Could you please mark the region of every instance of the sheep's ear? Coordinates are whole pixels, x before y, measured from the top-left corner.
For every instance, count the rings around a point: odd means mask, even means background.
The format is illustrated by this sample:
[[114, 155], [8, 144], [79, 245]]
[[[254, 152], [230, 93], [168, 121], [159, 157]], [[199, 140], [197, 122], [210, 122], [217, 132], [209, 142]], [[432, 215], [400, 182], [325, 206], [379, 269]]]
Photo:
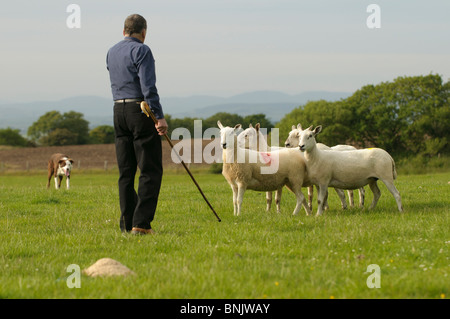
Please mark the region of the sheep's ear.
[[223, 129], [223, 126], [221, 122], [220, 121], [219, 119], [217, 122], [218, 127], [221, 129]]
[[291, 130], [295, 130], [296, 129], [295, 125], [292, 125], [292, 126]]
[[302, 127], [300, 123], [298, 123], [297, 128], [298, 130], [302, 130]]
[[234, 128], [234, 130], [237, 130], [241, 128], [243, 126], [241, 124], [237, 124]]
[[253, 127], [251, 123], [249, 124], [249, 128], [252, 128]]
[[256, 131], [259, 131], [260, 127], [260, 123], [257, 123], [255, 126]]
[[322, 130], [322, 126], [320, 125], [316, 127], [313, 131], [314, 135], [315, 135], [319, 134]]
[[308, 130], [312, 130], [313, 126], [312, 124], [311, 126], [306, 129]]

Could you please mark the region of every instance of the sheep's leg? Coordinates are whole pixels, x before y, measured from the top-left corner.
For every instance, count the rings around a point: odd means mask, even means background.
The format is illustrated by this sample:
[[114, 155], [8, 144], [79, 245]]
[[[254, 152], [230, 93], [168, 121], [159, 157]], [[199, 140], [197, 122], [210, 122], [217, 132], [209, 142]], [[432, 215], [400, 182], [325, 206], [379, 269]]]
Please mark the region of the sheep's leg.
[[327, 185], [319, 185], [318, 200], [318, 208], [316, 216], [318, 216], [322, 215], [323, 211], [324, 202], [327, 195], [328, 189]]
[[308, 189], [308, 205], [311, 210], [312, 210], [312, 206], [313, 196], [314, 189], [313, 186], [309, 186]]
[[343, 210], [347, 209], [347, 205], [345, 197], [345, 193], [344, 192], [342, 189], [335, 188], [335, 190], [341, 201], [341, 205]]
[[348, 192], [349, 204], [352, 209], [354, 206], [354, 195], [353, 190], [349, 190], [348, 189], [347, 194]]
[[[298, 214], [300, 210], [302, 205], [303, 205], [307, 215], [310, 215], [311, 211], [306, 200], [306, 199], [301, 190], [301, 186], [296, 186], [298, 185], [302, 185], [302, 182], [294, 181], [295, 182], [290, 182], [286, 184], [286, 186], [296, 197], [297, 201], [293, 214], [294, 215]], [[281, 189], [277, 190], [280, 191], [280, 197], [281, 195]]]
[[243, 196], [245, 192], [246, 188], [246, 186], [241, 184], [239, 186], [238, 184], [237, 201], [237, 216], [239, 216], [241, 212], [241, 207], [243, 200]]
[[373, 200], [369, 209], [374, 209], [381, 195], [381, 192], [377, 184], [377, 182], [378, 181], [374, 180], [369, 183], [369, 184], [371, 191], [372, 189], [373, 195], [374, 195]]
[[[324, 210], [328, 210], [329, 209], [328, 200], [328, 191], [327, 193], [324, 200], [323, 204], [323, 208]], [[317, 193], [319, 192], [319, 187], [320, 186], [316, 185]]]
[[394, 197], [396, 201], [398, 208], [398, 209], [401, 213], [403, 210], [400, 193], [399, 192], [393, 183], [394, 182], [382, 180], [384, 181], [383, 182]]
[[272, 192], [266, 192], [266, 211], [270, 211], [272, 202]]
[[360, 187], [362, 188], [359, 188], [359, 206], [362, 208], [364, 208], [365, 195], [365, 191], [364, 187]]
[[328, 210], [329, 209], [328, 200], [328, 194], [329, 194], [327, 190], [323, 204], [323, 208], [324, 210]]
[[293, 215], [297, 215], [303, 205], [307, 215], [310, 215], [311, 211], [306, 200], [306, 199], [301, 191], [301, 188], [293, 190], [296, 196], [297, 200], [297, 201], [293, 214]]
[[282, 191], [282, 188], [279, 188], [276, 192], [275, 198], [277, 210], [277, 213], [281, 213], [281, 207], [280, 207]]
[[237, 214], [237, 207], [238, 209], [237, 203], [237, 199], [238, 189], [237, 185], [232, 184], [234, 185], [230, 186], [232, 187], [233, 195], [233, 200], [234, 216], [238, 215]]

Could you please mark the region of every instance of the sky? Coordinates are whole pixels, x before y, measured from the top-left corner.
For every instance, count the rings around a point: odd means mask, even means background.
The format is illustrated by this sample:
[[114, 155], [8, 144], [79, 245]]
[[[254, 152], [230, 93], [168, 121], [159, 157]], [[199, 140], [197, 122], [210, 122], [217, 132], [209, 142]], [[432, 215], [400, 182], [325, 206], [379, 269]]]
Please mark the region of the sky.
[[[19, 102], [55, 100], [82, 95], [111, 97], [110, 83], [105, 60], [108, 49], [122, 39], [123, 22], [129, 14], [138, 13], [147, 18], [148, 34], [145, 42], [151, 49], [156, 61], [157, 87], [163, 104], [164, 97], [180, 97], [196, 95], [213, 95], [226, 97], [250, 91], [271, 90], [294, 94], [311, 91], [353, 92], [365, 85], [391, 81], [400, 76], [439, 74], [448, 82], [450, 74], [450, 1], [446, 0], [314, 0], [147, 0], [143, 1], [69, 0], [51, 0], [33, 1], [16, 0], [3, 3], [0, 13], [1, 53], [0, 65], [1, 87], [0, 102]], [[378, 4], [380, 11], [380, 28], [369, 28], [366, 21], [373, 12], [366, 12], [369, 4]], [[69, 4], [77, 4], [80, 9], [80, 28], [68, 28], [67, 20], [73, 12], [66, 12]]]

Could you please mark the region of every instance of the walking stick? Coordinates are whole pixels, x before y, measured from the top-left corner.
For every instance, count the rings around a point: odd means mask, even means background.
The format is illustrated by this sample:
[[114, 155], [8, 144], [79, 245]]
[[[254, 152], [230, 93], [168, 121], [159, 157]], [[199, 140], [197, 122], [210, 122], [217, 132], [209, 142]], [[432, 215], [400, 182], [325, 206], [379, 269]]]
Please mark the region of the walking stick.
[[[182, 164], [201, 194], [208, 205], [216, 217], [219, 223], [221, 220], [210, 203], [207, 199], [194, 177], [184, 162], [176, 151], [175, 152]], [[151, 117], [155, 124], [156, 126], [158, 123], [158, 121], [151, 110], [148, 104], [144, 101], [142, 101], [140, 105], [141, 109], [147, 116], [147, 117]], [[165, 132], [164, 136], [171, 147], [173, 150], [174, 146], [171, 140]]]

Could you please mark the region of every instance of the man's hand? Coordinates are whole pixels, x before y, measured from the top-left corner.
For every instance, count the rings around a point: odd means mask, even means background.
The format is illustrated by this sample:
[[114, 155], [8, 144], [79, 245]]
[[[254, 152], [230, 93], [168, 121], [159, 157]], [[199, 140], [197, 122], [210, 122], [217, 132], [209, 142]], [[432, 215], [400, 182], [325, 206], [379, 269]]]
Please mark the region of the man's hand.
[[155, 126], [157, 130], [159, 135], [163, 135], [167, 133], [168, 125], [165, 119], [164, 118], [162, 119], [158, 119], [158, 122]]

